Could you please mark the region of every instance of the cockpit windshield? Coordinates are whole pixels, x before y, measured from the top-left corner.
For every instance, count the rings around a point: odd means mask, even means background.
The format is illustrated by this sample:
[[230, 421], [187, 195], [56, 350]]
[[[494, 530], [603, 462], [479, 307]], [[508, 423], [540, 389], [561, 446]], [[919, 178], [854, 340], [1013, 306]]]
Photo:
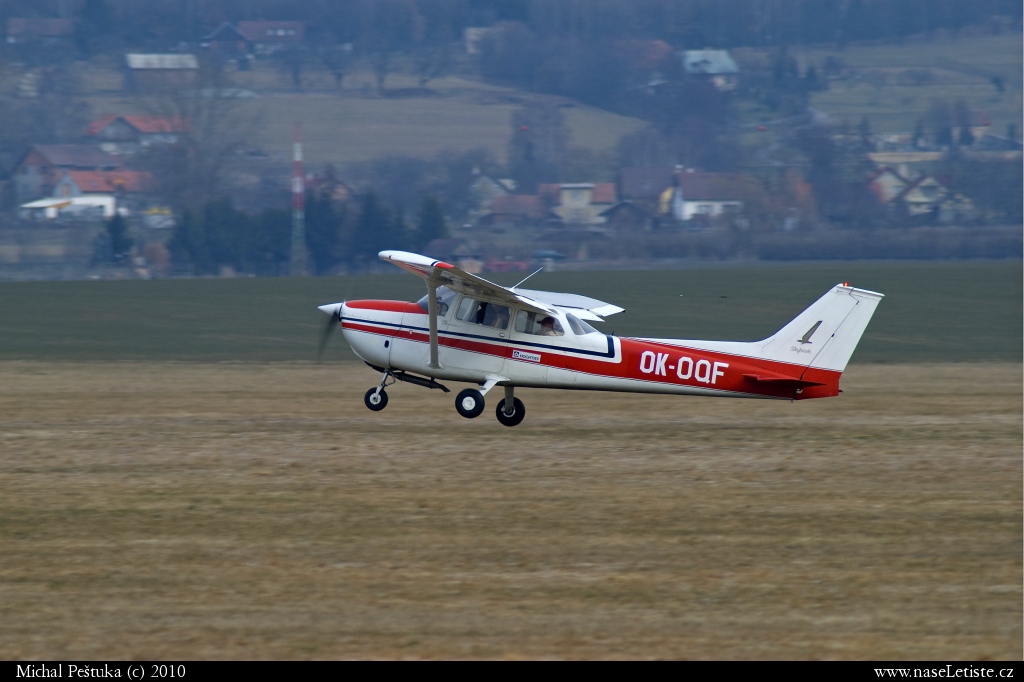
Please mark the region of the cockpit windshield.
[[571, 314], [566, 314], [566, 318], [573, 333], [580, 336], [595, 333], [601, 333], [601, 332], [582, 320]]
[[[457, 295], [457, 293], [443, 286], [437, 288], [438, 316], [443, 318], [447, 313], [453, 301]], [[424, 295], [417, 303], [424, 311], [429, 312], [428, 303], [428, 296]]]

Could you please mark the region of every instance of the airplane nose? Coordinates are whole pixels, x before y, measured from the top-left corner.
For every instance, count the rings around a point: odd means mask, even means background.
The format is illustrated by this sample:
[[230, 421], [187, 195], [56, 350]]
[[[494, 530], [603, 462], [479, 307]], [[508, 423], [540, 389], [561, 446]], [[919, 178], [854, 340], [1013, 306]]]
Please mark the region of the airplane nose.
[[340, 312], [344, 304], [342, 303], [333, 303], [319, 306], [318, 309], [327, 314], [333, 316], [340, 317]]

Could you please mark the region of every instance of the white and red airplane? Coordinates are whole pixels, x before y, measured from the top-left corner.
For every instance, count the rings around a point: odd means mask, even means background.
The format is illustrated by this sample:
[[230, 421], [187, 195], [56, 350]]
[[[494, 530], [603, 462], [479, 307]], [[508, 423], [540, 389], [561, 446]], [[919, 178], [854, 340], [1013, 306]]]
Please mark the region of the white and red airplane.
[[388, 404], [385, 388], [399, 380], [449, 392], [438, 380], [477, 384], [458, 393], [455, 408], [463, 417], [474, 418], [483, 413], [486, 394], [497, 385], [505, 390], [495, 412], [499, 422], [509, 427], [521, 423], [526, 413], [522, 401], [513, 395], [517, 387], [551, 388], [794, 400], [837, 396], [839, 379], [883, 294], [838, 284], [770, 338], [755, 343], [618, 337], [604, 334], [587, 323], [624, 310], [620, 307], [583, 296], [500, 286], [442, 261], [403, 251], [382, 251], [379, 257], [426, 280], [427, 295], [416, 303], [386, 300], [356, 300], [319, 306], [330, 318], [321, 341], [321, 352], [331, 332], [340, 322], [344, 337], [356, 355], [383, 375], [378, 385], [368, 390], [363, 401], [370, 410], [380, 411]]

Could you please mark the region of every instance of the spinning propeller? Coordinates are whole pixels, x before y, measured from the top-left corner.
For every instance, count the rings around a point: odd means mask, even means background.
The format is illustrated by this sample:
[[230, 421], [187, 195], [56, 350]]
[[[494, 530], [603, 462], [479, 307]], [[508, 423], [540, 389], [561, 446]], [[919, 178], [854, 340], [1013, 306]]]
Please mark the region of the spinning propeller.
[[322, 330], [318, 347], [317, 356], [317, 363], [322, 362], [323, 354], [330, 338], [341, 319], [341, 313], [344, 302], [321, 305], [318, 309], [329, 315], [329, 317]]

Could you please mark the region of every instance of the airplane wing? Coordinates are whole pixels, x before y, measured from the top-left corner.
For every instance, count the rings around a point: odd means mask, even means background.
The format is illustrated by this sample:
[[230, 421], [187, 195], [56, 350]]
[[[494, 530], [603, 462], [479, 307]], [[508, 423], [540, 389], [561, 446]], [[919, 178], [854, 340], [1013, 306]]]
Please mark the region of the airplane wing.
[[425, 279], [428, 285], [433, 287], [444, 286], [459, 293], [483, 296], [496, 301], [523, 307], [535, 312], [550, 314], [555, 312], [552, 305], [516, 291], [506, 288], [465, 271], [448, 263], [408, 252], [388, 250], [379, 253], [380, 258]]
[[533, 300], [555, 306], [580, 318], [593, 321], [602, 322], [604, 317], [624, 311], [624, 308], [595, 299], [575, 294], [521, 289], [516, 289], [517, 294], [524, 295]]
[[550, 314], [557, 308], [587, 320], [601, 322], [603, 317], [624, 311], [621, 307], [595, 299], [575, 294], [523, 289], [512, 289], [501, 286], [447, 263], [424, 256], [407, 252], [390, 250], [380, 252], [380, 258], [425, 279], [429, 285], [446, 287], [464, 294], [479, 295], [508, 304], [514, 304], [536, 312]]

